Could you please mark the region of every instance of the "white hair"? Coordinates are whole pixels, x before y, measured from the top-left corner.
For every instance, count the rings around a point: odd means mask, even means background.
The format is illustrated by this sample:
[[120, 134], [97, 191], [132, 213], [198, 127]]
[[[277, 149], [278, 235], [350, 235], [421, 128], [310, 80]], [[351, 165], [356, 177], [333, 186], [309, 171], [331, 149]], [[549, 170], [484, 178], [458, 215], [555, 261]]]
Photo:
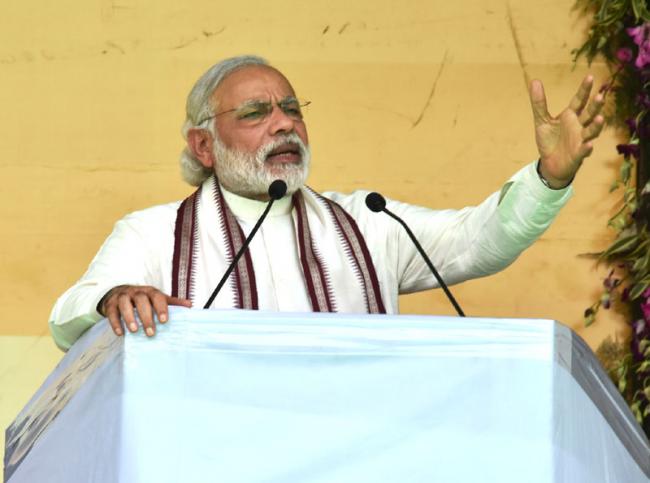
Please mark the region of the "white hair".
[[[259, 56], [246, 55], [226, 59], [214, 65], [198, 79], [187, 97], [186, 106], [186, 119], [181, 130], [183, 137], [187, 142], [187, 135], [190, 129], [207, 129], [216, 139], [216, 133], [211, 122], [206, 126], [201, 126], [205, 120], [214, 114], [214, 107], [210, 101], [213, 93], [222, 81], [230, 74], [236, 70], [246, 66], [255, 65], [269, 66], [269, 62]], [[206, 179], [213, 174], [212, 168], [206, 168], [192, 153], [188, 145], [181, 152], [180, 163], [182, 178], [191, 185], [198, 186]]]

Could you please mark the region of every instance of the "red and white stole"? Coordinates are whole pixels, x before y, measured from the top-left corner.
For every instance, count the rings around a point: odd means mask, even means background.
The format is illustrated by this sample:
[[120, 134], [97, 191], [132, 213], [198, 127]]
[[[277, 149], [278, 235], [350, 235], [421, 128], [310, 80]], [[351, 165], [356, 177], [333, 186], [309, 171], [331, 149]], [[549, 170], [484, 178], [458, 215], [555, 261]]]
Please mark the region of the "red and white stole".
[[[385, 313], [376, 272], [365, 241], [355, 221], [341, 206], [305, 187], [292, 196], [292, 212], [300, 262], [312, 308], [316, 312], [335, 312], [339, 310], [372, 313]], [[172, 272], [172, 296], [191, 299], [197, 307], [203, 305], [245, 240], [245, 235], [227, 203], [215, 178], [211, 177], [189, 197], [182, 202], [177, 212]], [[255, 273], [249, 248], [241, 258], [223, 289], [231, 292], [232, 308], [259, 310]]]

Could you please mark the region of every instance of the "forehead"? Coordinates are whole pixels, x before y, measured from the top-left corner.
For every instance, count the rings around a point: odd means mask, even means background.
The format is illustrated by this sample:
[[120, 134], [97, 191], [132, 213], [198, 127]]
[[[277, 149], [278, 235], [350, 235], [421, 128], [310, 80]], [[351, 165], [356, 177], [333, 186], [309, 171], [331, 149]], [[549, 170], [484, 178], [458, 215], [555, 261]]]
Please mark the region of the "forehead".
[[232, 108], [246, 101], [255, 99], [270, 100], [268, 99], [279, 100], [288, 96], [295, 96], [294, 90], [286, 78], [278, 71], [272, 67], [255, 65], [240, 68], [227, 76], [219, 85], [212, 95], [213, 102], [223, 108]]

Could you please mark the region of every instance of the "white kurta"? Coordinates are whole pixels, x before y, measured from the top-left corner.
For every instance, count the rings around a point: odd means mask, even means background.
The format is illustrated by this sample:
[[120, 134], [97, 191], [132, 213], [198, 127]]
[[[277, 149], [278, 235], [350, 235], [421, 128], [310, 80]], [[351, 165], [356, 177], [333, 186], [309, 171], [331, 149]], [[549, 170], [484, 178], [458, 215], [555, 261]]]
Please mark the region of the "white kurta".
[[[503, 188], [478, 206], [459, 210], [433, 210], [388, 200], [387, 207], [408, 223], [445, 281], [451, 284], [493, 273], [506, 267], [547, 228], [572, 193], [572, 189], [551, 190], [542, 183], [532, 163], [517, 173]], [[50, 328], [58, 346], [66, 351], [85, 330], [103, 317], [96, 311], [97, 303], [106, 292], [117, 285], [152, 285], [167, 294], [171, 293], [175, 219], [180, 201], [131, 213], [118, 222], [81, 279], [57, 300], [50, 317]], [[388, 313], [398, 313], [398, 295], [436, 287], [437, 283], [401, 226], [385, 214], [370, 212], [365, 205], [365, 190], [350, 194], [326, 193], [322, 195], [339, 203], [356, 221], [364, 237], [376, 269], [384, 304]], [[289, 196], [276, 202], [250, 247], [255, 272], [260, 309], [275, 311], [312, 311], [299, 258]], [[224, 197], [246, 235], [250, 232], [267, 204], [234, 195], [223, 190]], [[324, 262], [332, 274], [349, 261], [333, 259], [324, 254]], [[212, 307], [231, 307], [231, 298], [219, 295]], [[337, 306], [340, 311], [347, 311], [344, 296], [338, 295]], [[212, 268], [199, 259], [199, 272], [209, 273]], [[194, 306], [202, 306], [206, 301], [197, 299]], [[217, 281], [222, 273], [214, 274]]]

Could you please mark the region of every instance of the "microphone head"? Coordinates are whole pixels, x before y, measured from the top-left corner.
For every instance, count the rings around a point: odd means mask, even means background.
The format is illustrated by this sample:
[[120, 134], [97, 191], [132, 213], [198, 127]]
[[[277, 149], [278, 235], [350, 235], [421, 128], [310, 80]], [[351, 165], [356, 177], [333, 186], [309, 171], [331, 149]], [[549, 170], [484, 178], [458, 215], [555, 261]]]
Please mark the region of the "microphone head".
[[384, 210], [386, 206], [386, 201], [384, 197], [380, 194], [376, 192], [371, 192], [366, 196], [365, 201], [366, 204], [369, 209], [374, 212], [380, 212]]
[[272, 182], [269, 187], [268, 192], [269, 195], [272, 200], [278, 200], [282, 198], [286, 194], [287, 190], [287, 186], [285, 182], [281, 179], [277, 179]]

